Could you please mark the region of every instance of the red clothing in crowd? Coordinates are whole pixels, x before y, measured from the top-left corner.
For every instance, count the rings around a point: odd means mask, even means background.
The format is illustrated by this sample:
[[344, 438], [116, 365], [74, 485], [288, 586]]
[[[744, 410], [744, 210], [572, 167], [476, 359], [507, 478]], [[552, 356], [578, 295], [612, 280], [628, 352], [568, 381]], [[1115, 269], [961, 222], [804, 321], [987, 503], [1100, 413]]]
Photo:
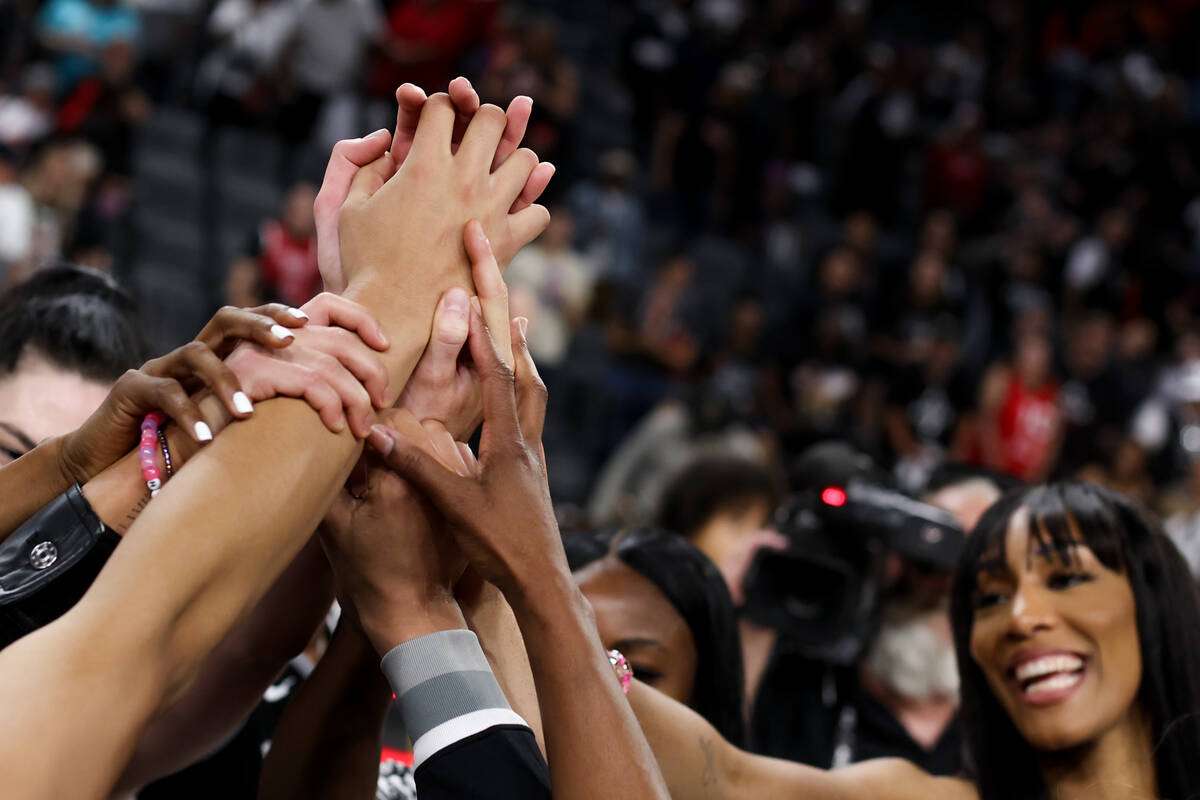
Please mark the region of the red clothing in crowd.
[[317, 261], [317, 242], [315, 236], [298, 237], [288, 231], [279, 220], [271, 220], [264, 225], [259, 234], [259, 250], [257, 254], [261, 279], [269, 291], [281, 300], [294, 306], [300, 306], [321, 291], [322, 284]]
[[437, 3], [426, 0], [399, 0], [388, 14], [389, 44], [399, 46], [407, 55], [405, 63], [398, 63], [386, 58], [381, 59], [374, 76], [372, 88], [377, 95], [390, 96], [401, 83], [411, 82], [430, 92], [443, 91], [455, 74], [460, 61], [467, 49], [484, 38], [497, 4], [492, 0], [443, 0]]
[[1002, 452], [1002, 469], [1013, 476], [1026, 480], [1037, 479], [1055, 441], [1059, 424], [1059, 387], [1053, 382], [1048, 382], [1037, 388], [1028, 388], [1017, 374], [1013, 374], [1009, 379], [1004, 403], [999, 412], [998, 426]]

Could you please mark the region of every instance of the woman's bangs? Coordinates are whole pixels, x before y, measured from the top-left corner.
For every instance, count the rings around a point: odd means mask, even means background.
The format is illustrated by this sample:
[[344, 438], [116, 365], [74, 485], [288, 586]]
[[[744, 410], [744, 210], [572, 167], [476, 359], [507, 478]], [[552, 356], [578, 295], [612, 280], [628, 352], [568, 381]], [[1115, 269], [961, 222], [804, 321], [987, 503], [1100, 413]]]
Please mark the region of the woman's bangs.
[[1077, 548], [1082, 545], [1090, 549], [1102, 564], [1116, 571], [1124, 571], [1122, 523], [1117, 510], [1096, 488], [1085, 484], [1060, 484], [1020, 490], [997, 504], [980, 522], [975, 531], [978, 558], [975, 574], [1008, 570], [1008, 537], [1013, 517], [1022, 508], [1027, 510], [1029, 530], [1025, 556], [1028, 567], [1039, 557], [1067, 566], [1077, 566]]

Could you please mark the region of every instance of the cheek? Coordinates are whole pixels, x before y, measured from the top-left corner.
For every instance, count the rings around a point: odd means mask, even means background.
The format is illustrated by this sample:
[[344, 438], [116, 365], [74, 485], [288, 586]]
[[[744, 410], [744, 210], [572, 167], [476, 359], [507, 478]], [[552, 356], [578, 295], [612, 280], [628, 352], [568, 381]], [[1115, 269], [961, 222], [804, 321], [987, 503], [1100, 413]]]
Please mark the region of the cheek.
[[1005, 626], [1004, 622], [997, 613], [992, 615], [984, 614], [977, 617], [973, 625], [969, 645], [971, 658], [983, 673], [991, 692], [1009, 713], [1013, 714], [1012, 699], [1001, 667], [993, 666], [999, 663], [996, 648], [1003, 639]]

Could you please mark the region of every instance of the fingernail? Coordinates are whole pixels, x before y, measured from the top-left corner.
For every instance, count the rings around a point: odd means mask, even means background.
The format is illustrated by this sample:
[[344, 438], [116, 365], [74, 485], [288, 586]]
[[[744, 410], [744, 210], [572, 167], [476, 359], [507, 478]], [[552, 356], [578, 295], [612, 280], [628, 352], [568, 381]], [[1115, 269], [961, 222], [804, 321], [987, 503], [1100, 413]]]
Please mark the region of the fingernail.
[[386, 349], [390, 347], [390, 341], [382, 327], [377, 327], [377, 332], [383, 348]]
[[365, 139], [374, 139], [379, 137], [382, 135], [387, 133], [387, 128], [382, 128], [375, 131], [368, 135]]
[[445, 307], [448, 312], [459, 317], [465, 318], [468, 312], [468, 308], [470, 299], [466, 291], [460, 288], [455, 288], [448, 291], [445, 300]]
[[286, 310], [290, 315], [298, 319], [304, 320], [308, 320], [309, 316], [302, 310], [294, 307], [291, 307]]
[[518, 326], [522, 339], [526, 338], [527, 329], [528, 323], [528, 319], [522, 316], [517, 318]]
[[285, 341], [294, 338], [294, 334], [286, 328], [278, 324], [273, 324], [270, 330], [271, 334], [277, 339], [281, 341]]
[[379, 452], [384, 455], [389, 454], [394, 446], [394, 442], [384, 426], [376, 425], [372, 425], [368, 439], [369, 443]]
[[238, 391], [233, 396], [233, 404], [238, 413], [245, 414], [249, 414], [253, 412], [253, 404], [247, 395], [243, 391]]
[[478, 296], [472, 296], [470, 299], [471, 306], [475, 312], [481, 315], [482, 314], [480, 302]]
[[204, 442], [211, 441], [213, 437], [212, 431], [204, 421], [195, 422], [194, 429], [195, 436], [198, 441]]

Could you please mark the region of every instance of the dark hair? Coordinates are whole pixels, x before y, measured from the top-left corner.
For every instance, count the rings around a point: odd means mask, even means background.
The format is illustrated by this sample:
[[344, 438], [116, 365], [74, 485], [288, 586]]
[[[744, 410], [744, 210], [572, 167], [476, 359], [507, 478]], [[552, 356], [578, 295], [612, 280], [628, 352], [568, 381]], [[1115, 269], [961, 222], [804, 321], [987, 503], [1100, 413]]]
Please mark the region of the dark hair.
[[771, 473], [764, 467], [747, 459], [725, 456], [699, 458], [676, 474], [665, 487], [659, 501], [657, 523], [664, 530], [691, 538], [719, 512], [741, 512], [757, 501], [767, 503], [769, 513], [773, 512], [779, 500], [779, 492]]
[[611, 554], [650, 581], [682, 616], [691, 631], [697, 654], [697, 667], [690, 706], [714, 726], [725, 739], [740, 747], [745, 738], [743, 711], [744, 688], [742, 655], [735, 611], [723, 577], [707, 556], [680, 537], [653, 528], [628, 532], [606, 531], [572, 534], [563, 538], [571, 571], [576, 571]]
[[945, 462], [934, 469], [922, 491], [927, 494], [966, 482], [980, 480], [989, 482], [1000, 492], [1004, 493], [1027, 486], [1024, 482], [1005, 473], [979, 466], [971, 465], [964, 462], [952, 462]]
[[15, 370], [21, 357], [30, 348], [64, 369], [77, 372], [90, 380], [114, 382], [127, 370], [139, 366], [144, 359], [144, 348], [139, 329], [136, 304], [132, 296], [109, 275], [95, 270], [64, 263], [44, 269], [0, 297], [0, 376]]
[[997, 550], [1002, 554], [1010, 520], [1018, 508], [1027, 508], [1030, 519], [1030, 553], [1037, 549], [1070, 563], [1079, 537], [1104, 565], [1127, 576], [1135, 601], [1143, 675], [1137, 701], [1151, 723], [1159, 796], [1168, 800], [1200, 797], [1200, 772], [1193, 766], [1200, 749], [1200, 594], [1183, 558], [1155, 521], [1134, 503], [1109, 489], [1082, 483], [1064, 483], [1011, 491], [985, 513], [968, 539], [956, 572], [951, 595], [951, 614], [961, 679], [962, 709], [968, 752], [983, 800], [1048, 797], [1033, 747], [1023, 738], [990, 689], [969, 651], [973, 622], [973, 599], [979, 571]]

